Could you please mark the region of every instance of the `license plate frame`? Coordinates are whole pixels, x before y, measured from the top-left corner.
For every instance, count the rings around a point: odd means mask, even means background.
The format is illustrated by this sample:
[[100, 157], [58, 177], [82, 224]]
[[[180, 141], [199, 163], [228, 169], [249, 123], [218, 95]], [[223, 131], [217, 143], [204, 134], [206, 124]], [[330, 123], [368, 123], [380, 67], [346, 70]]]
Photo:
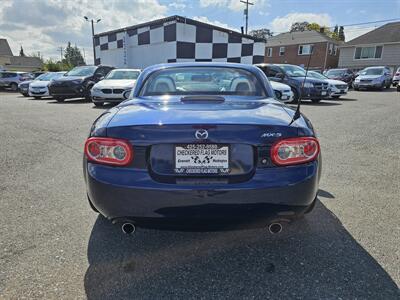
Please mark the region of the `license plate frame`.
[[[174, 173], [178, 175], [195, 175], [199, 176], [210, 175], [227, 175], [230, 171], [231, 153], [230, 144], [214, 144], [216, 143], [204, 144], [189, 143], [187, 144], [175, 144], [173, 153], [174, 165]], [[176, 151], [191, 151], [195, 153], [182, 155]], [[191, 162], [184, 162], [182, 161], [178, 162], [178, 156], [181, 156], [181, 159], [186, 161], [188, 158]], [[215, 151], [225, 151], [228, 153], [219, 155]], [[221, 160], [221, 162], [216, 162], [213, 159], [216, 154], [219, 157], [215, 158]], [[204, 164], [208, 164], [208, 166], [204, 166]], [[208, 156], [208, 159], [205, 157]]]

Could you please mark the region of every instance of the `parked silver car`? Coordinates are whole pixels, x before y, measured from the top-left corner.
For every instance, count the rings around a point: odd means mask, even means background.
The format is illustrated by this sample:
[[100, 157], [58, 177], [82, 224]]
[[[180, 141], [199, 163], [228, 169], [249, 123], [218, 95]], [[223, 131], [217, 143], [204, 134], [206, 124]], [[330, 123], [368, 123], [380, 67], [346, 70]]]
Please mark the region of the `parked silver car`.
[[359, 72], [359, 76], [354, 80], [353, 85], [354, 89], [357, 90], [364, 88], [365, 89], [373, 88], [377, 89], [390, 88], [392, 80], [392, 77], [390, 68], [382, 66], [376, 67], [369, 67], [364, 69]]
[[0, 89], [3, 88], [8, 88], [12, 90], [13, 91], [17, 91], [18, 89], [18, 84], [24, 81], [33, 79], [33, 77], [31, 74], [24, 72], [17, 72], [4, 71], [0, 72]]

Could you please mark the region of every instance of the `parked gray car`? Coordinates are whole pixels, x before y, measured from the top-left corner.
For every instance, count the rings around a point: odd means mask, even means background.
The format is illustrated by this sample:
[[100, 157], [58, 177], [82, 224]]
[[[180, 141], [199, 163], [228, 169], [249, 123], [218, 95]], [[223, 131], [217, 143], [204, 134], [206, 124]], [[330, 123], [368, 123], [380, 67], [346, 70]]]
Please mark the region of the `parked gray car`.
[[359, 76], [354, 80], [353, 85], [354, 89], [357, 90], [364, 88], [365, 89], [371, 89], [369, 88], [379, 89], [390, 88], [392, 80], [391, 70], [387, 67], [382, 66], [378, 67], [369, 67], [364, 69], [359, 72]]
[[17, 91], [18, 89], [18, 84], [24, 81], [28, 80], [32, 80], [33, 78], [31, 74], [24, 72], [18, 72], [2, 71], [4, 72], [0, 72], [0, 89], [4, 88], [8, 88], [12, 90], [13, 91]]

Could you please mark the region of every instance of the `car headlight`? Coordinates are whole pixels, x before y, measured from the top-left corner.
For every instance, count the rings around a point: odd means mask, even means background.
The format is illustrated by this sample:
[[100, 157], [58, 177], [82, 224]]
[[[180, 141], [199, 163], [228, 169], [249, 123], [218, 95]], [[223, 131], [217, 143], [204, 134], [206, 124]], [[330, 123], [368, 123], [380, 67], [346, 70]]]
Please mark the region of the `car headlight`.
[[313, 88], [314, 86], [314, 84], [309, 82], [305, 82], [304, 85], [305, 88]]

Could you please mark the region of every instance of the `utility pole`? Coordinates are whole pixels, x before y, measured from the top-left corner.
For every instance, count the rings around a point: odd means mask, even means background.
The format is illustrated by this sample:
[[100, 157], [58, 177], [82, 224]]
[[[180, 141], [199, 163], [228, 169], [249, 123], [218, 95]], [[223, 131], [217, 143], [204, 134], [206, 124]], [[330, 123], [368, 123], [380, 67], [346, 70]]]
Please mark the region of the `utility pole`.
[[244, 12], [246, 19], [245, 30], [245, 34], [249, 33], [248, 32], [248, 21], [249, 9], [249, 5], [253, 5], [255, 4], [248, 1], [250, 0], [242, 1], [244, 0], [240, 0], [240, 2], [246, 4], [246, 8], [245, 8]]
[[93, 53], [93, 62], [94, 66], [96, 62], [95, 47], [94, 30], [94, 22], [98, 23], [99, 21], [100, 23], [101, 19], [94, 20], [92, 19], [89, 21], [89, 18], [86, 16], [84, 16], [84, 19], [88, 22], [91, 22], [92, 37]]

